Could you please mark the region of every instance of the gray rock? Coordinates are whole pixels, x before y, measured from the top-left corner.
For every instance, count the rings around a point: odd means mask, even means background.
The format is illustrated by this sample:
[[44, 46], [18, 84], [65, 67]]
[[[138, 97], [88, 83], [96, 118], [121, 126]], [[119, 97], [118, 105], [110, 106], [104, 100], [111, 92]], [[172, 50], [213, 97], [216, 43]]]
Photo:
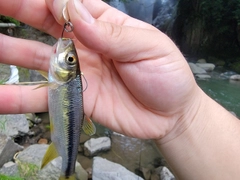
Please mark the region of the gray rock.
[[95, 180], [142, 180], [144, 179], [140, 177], [129, 171], [124, 167], [119, 164], [112, 162], [100, 157], [94, 157], [93, 162], [93, 170], [92, 179]]
[[209, 72], [213, 71], [215, 67], [215, 65], [211, 63], [196, 63], [197, 66], [200, 67], [206, 71]]
[[230, 80], [240, 81], [240, 75], [238, 74], [230, 76]]
[[175, 177], [174, 176], [167, 167], [163, 166], [161, 166], [155, 169], [155, 173], [159, 176], [161, 180], [175, 180]]
[[16, 114], [14, 115], [0, 115], [0, 132], [6, 134], [8, 136], [15, 137], [20, 135], [27, 134], [29, 130], [29, 124], [27, 120], [25, 115], [23, 114]]
[[0, 135], [0, 167], [5, 163], [12, 159], [15, 153], [23, 149], [23, 148], [24, 147], [20, 146], [13, 141], [12, 142], [11, 138], [6, 136], [7, 135], [1, 134]]
[[188, 63], [191, 69], [193, 74], [206, 74], [207, 73], [206, 70], [205, 70], [202, 68], [193, 63]]
[[5, 163], [1, 169], [0, 170], [0, 174], [3, 174], [9, 176], [19, 176], [17, 164], [11, 161], [6, 163]]
[[19, 152], [18, 157], [17, 155], [17, 160], [20, 160], [18, 161], [23, 162], [36, 165], [39, 167], [41, 166], [41, 162], [43, 158], [48, 147], [48, 145], [44, 144], [35, 144], [33, 145], [32, 145], [28, 147], [23, 151]]
[[84, 143], [84, 155], [87, 156], [91, 156], [95, 155], [99, 152], [102, 151], [106, 151], [110, 149], [111, 147], [111, 141], [109, 137], [102, 137], [98, 138], [92, 138]]
[[[18, 154], [17, 159], [19, 162], [23, 162], [36, 165], [40, 168], [42, 160], [45, 154], [48, 147], [48, 145], [42, 144], [36, 144], [30, 146], [23, 151]], [[42, 169], [38, 172], [37, 177], [38, 180], [47, 180], [45, 179], [52, 180], [58, 180], [61, 172], [62, 157], [59, 157], [50, 162]], [[86, 180], [88, 179], [88, 175], [87, 173], [77, 161], [76, 166], [76, 175], [78, 180]]]
[[207, 74], [196, 74], [195, 77], [199, 79], [207, 79], [211, 78], [211, 76]]

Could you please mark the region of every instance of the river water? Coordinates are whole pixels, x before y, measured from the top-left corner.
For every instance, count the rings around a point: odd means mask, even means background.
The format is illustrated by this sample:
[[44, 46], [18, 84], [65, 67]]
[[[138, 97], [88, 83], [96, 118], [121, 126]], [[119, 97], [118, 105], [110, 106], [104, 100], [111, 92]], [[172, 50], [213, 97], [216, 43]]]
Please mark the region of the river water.
[[198, 85], [203, 89], [203, 91], [216, 101], [223, 106], [228, 110], [234, 112], [239, 118], [240, 116], [240, 81], [231, 81], [227, 79], [216, 78], [212, 78], [208, 80], [197, 80]]

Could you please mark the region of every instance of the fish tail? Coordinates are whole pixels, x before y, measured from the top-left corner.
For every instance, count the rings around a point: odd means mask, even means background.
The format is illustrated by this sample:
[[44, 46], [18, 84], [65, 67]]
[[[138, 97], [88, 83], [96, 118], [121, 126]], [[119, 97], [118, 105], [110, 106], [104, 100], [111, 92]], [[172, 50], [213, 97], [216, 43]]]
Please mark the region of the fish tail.
[[72, 175], [68, 177], [67, 177], [63, 175], [60, 176], [59, 180], [76, 180], [76, 178], [75, 174], [73, 175]]

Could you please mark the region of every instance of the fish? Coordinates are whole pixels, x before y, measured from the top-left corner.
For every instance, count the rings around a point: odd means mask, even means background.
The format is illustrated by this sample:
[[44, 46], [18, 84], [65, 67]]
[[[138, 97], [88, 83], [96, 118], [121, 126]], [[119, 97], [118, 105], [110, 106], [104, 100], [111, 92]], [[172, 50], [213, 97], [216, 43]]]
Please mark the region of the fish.
[[49, 146], [43, 158], [41, 168], [43, 168], [52, 160], [59, 156], [62, 156], [62, 164], [60, 180], [76, 180], [75, 170], [75, 166], [77, 159], [78, 149], [82, 127], [84, 123], [85, 132], [90, 135], [95, 134], [96, 129], [90, 118], [89, 118], [84, 114], [83, 99], [83, 93], [82, 74], [80, 70], [80, 64], [73, 40], [69, 38], [59, 38], [57, 42], [53, 47], [52, 55], [50, 61], [50, 65], [48, 75], [48, 103], [50, 124], [51, 138], [52, 143]]

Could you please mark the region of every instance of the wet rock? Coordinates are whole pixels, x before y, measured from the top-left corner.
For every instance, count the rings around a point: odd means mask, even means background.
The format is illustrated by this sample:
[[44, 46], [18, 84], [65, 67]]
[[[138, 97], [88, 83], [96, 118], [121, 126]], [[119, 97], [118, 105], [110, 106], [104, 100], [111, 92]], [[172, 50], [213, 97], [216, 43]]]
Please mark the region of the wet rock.
[[197, 66], [200, 67], [206, 71], [209, 72], [213, 71], [215, 67], [215, 65], [211, 63], [196, 63]]
[[230, 79], [231, 80], [240, 81], [240, 75], [238, 74], [230, 76], [229, 80]]
[[102, 137], [98, 138], [92, 138], [84, 143], [84, 155], [87, 156], [91, 156], [95, 155], [99, 152], [102, 151], [106, 151], [110, 149], [111, 147], [111, 141], [109, 137]]
[[238, 74], [236, 72], [232, 71], [226, 71], [228, 72], [221, 73], [220, 76], [222, 79], [228, 79], [232, 76]]
[[206, 74], [207, 73], [206, 70], [205, 70], [202, 68], [193, 63], [188, 63], [191, 69], [193, 74]]
[[[23, 163], [27, 163], [35, 165], [40, 168], [41, 167], [41, 163], [44, 156], [48, 147], [48, 145], [42, 144], [34, 144], [25, 149], [24, 151], [20, 152], [18, 156], [17, 157], [17, 161]], [[42, 169], [38, 172], [37, 177], [38, 180], [47, 180], [45, 179], [52, 180], [58, 180], [61, 170], [62, 159], [63, 158], [59, 157], [50, 162]], [[87, 173], [77, 161], [76, 166], [76, 171], [77, 179], [80, 180], [87, 180], [88, 175]]]
[[17, 176], [19, 175], [18, 170], [17, 164], [11, 161], [6, 163], [5, 163], [1, 169], [0, 170], [0, 174], [3, 174], [7, 176]]
[[29, 130], [29, 124], [27, 120], [25, 115], [23, 114], [16, 114], [14, 115], [0, 115], [0, 132], [7, 135], [8, 136], [15, 137], [21, 135], [27, 134]]
[[5, 163], [12, 159], [12, 158], [16, 152], [17, 152], [23, 149], [23, 148], [24, 147], [20, 146], [12, 141], [11, 138], [6, 136], [7, 135], [1, 134], [0, 135], [0, 167]]
[[142, 180], [144, 179], [140, 177], [129, 171], [124, 167], [119, 164], [112, 162], [100, 157], [94, 157], [93, 164], [93, 170], [92, 179], [95, 180]]
[[210, 75], [206, 74], [196, 74], [195, 77], [199, 79], [210, 79], [212, 77]]
[[174, 176], [167, 167], [163, 166], [159, 166], [161, 167], [156, 168], [153, 173], [151, 177], [151, 180], [160, 180], [158, 179], [163, 180], [175, 180], [175, 177]]

